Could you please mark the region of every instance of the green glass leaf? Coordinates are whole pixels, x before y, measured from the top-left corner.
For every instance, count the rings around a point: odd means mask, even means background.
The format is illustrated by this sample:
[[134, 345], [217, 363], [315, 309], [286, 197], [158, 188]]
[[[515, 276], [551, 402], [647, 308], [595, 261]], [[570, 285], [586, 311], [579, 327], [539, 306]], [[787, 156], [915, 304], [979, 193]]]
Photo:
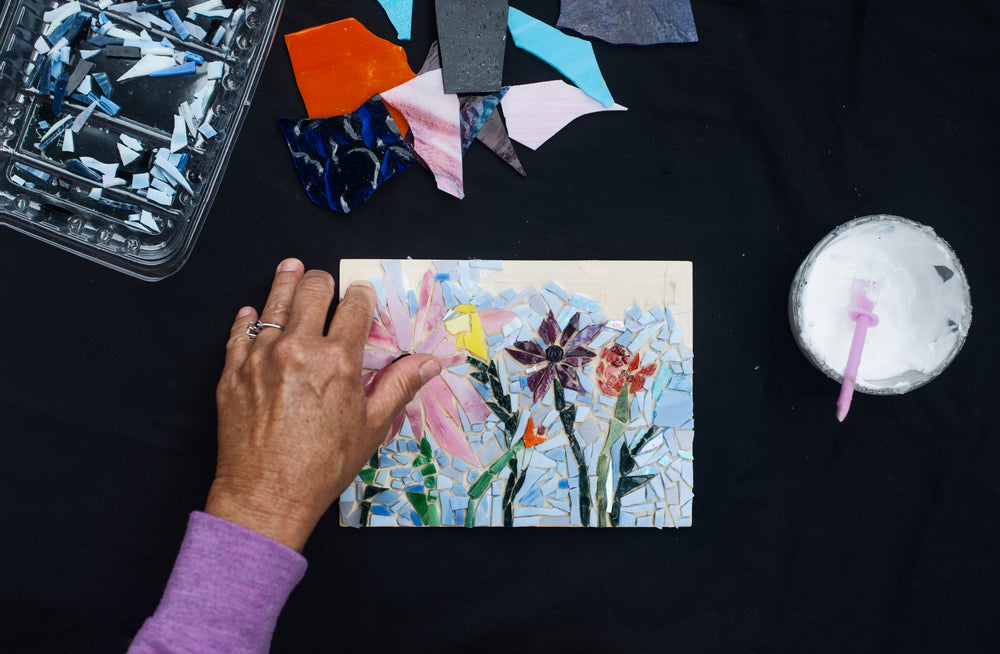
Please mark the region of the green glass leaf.
[[492, 482], [494, 478], [494, 473], [486, 472], [478, 477], [476, 481], [470, 489], [468, 494], [470, 498], [479, 499]]
[[423, 436], [420, 442], [420, 452], [429, 459], [433, 459], [433, 454], [432, 449], [428, 440], [426, 436]]
[[406, 494], [407, 499], [419, 516], [424, 524], [429, 524], [430, 520], [427, 497], [421, 493], [407, 491]]
[[619, 394], [614, 411], [614, 416], [616, 420], [624, 424], [628, 422], [630, 410], [628, 399], [628, 389], [629, 385], [625, 384]]
[[618, 497], [623, 497], [647, 484], [656, 475], [652, 474], [638, 475], [620, 478], [616, 495]]
[[413, 467], [419, 467], [424, 465], [430, 462], [430, 458], [426, 457], [421, 454], [414, 458], [413, 463]]
[[658, 432], [658, 428], [654, 426], [647, 430], [639, 440], [635, 443], [631, 449], [631, 454], [634, 456], [639, 453], [654, 436]]
[[374, 469], [368, 468], [363, 468], [359, 473], [360, 478], [367, 484], [373, 483], [375, 478], [376, 472]]
[[480, 372], [471, 372], [470, 376], [484, 385], [488, 383], [488, 378], [486, 373]]
[[475, 357], [467, 356], [467, 362], [475, 367], [480, 371], [485, 373], [488, 369], [486, 364]]
[[623, 442], [620, 450], [619, 473], [620, 477], [624, 477], [634, 470], [637, 464], [634, 458], [630, 452], [627, 443]]
[[375, 497], [383, 492], [388, 489], [374, 486], [366, 486], [363, 493], [363, 500], [369, 500]]
[[491, 401], [486, 401], [486, 404], [495, 415], [503, 421], [507, 421], [510, 417], [510, 413], [495, 402]]
[[569, 434], [573, 434], [573, 431], [576, 413], [576, 406], [571, 404], [572, 405], [567, 406], [559, 412], [560, 418], [565, 431]]
[[426, 477], [434, 475], [438, 472], [436, 467], [433, 463], [429, 463], [420, 469], [420, 473], [426, 478]]
[[[510, 459], [514, 456], [515, 451], [513, 448], [506, 452], [490, 465], [488, 469], [494, 476], [501, 471], [507, 464]], [[523, 441], [519, 441], [520, 444]]]
[[553, 381], [554, 397], [554, 403], [556, 410], [561, 412], [566, 407], [564, 391], [562, 385], [556, 377]]

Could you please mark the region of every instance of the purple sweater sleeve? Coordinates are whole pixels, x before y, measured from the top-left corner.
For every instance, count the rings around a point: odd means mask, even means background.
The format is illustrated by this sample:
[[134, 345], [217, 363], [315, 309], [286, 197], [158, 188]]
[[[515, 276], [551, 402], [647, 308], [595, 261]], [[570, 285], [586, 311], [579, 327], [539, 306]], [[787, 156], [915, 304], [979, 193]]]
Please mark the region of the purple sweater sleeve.
[[290, 593], [302, 578], [307, 566], [305, 558], [291, 549], [256, 532], [203, 512], [193, 512], [190, 517], [186, 534], [164, 593], [155, 614], [144, 623], [128, 650], [128, 654], [208, 654], [218, 652], [245, 654], [262, 654], [268, 651], [277, 618]]

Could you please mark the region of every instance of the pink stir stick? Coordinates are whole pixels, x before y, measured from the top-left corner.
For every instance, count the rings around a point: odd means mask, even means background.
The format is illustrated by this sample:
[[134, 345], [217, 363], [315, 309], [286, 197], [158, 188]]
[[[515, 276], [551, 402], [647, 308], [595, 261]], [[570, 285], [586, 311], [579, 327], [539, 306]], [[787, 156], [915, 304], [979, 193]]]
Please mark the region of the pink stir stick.
[[849, 412], [863, 349], [868, 328], [876, 326], [879, 321], [878, 317], [873, 313], [879, 286], [875, 283], [860, 279], [854, 279], [852, 299], [848, 311], [849, 316], [856, 324], [846, 366], [843, 375], [843, 381], [837, 404], [837, 420], [843, 422]]

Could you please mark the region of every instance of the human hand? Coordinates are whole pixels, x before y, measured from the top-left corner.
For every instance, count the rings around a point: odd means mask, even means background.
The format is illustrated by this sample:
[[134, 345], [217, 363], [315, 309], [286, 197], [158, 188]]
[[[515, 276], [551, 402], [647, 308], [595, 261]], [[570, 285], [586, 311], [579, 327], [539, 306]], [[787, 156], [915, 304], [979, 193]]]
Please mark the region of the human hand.
[[362, 354], [375, 310], [376, 293], [366, 281], [350, 285], [336, 310], [326, 336], [322, 335], [327, 313], [334, 296], [334, 280], [326, 271], [305, 271], [302, 262], [289, 258], [280, 264], [260, 320], [285, 326], [283, 330], [265, 327], [254, 341], [249, 338], [245, 328], [259, 317], [252, 307], [241, 308], [230, 333], [223, 373], [217, 391], [219, 448], [216, 474], [204, 511], [257, 531], [300, 552], [320, 517], [349, 484], [389, 431], [392, 421], [426, 381], [441, 372], [440, 364], [430, 355], [416, 354], [400, 359], [382, 372], [366, 398], [362, 384]]

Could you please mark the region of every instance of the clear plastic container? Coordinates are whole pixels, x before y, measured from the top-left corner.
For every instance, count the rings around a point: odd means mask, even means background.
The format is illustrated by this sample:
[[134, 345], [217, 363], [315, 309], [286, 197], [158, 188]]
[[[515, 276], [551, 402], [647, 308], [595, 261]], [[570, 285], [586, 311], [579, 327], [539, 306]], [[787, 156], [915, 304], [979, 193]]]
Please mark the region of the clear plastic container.
[[[820, 261], [843, 260], [832, 252], [844, 253], [871, 247], [868, 243], [877, 242], [876, 258], [883, 271], [904, 271], [906, 278], [926, 282], [922, 285], [892, 287], [886, 283], [881, 291], [883, 296], [874, 311], [884, 319], [868, 332], [869, 343], [877, 329], [884, 345], [899, 344], [900, 348], [884, 347], [881, 353], [893, 352], [893, 374], [859, 374], [855, 388], [858, 392], [876, 395], [903, 394], [926, 384], [942, 373], [961, 350], [971, 325], [972, 308], [969, 284], [962, 265], [952, 248], [928, 226], [898, 216], [876, 215], [857, 218], [837, 227], [817, 244], [799, 267], [792, 282], [788, 305], [789, 320], [796, 343], [810, 362], [831, 379], [841, 382], [854, 323], [849, 320], [847, 307], [851, 280], [858, 271], [845, 267], [841, 292], [843, 308], [826, 296], [823, 281], [814, 274]], [[827, 305], [840, 314], [846, 331], [833, 347], [808, 318], [810, 302], [814, 306]], [[897, 295], [895, 312], [888, 304], [893, 294]], [[908, 329], [919, 324], [921, 329]], [[868, 235], [859, 241], [861, 233]]]
[[[119, 10], [105, 2], [79, 2], [79, 9], [126, 32], [139, 33], [164, 46], [160, 53], [180, 53], [173, 65], [189, 60], [196, 64], [194, 74], [117, 79], [139, 61], [133, 50], [127, 58], [93, 43], [98, 35], [90, 22], [70, 46], [70, 62], [63, 62], [63, 71], [72, 71], [81, 60], [90, 61], [92, 96], [66, 93], [59, 116], [53, 111], [58, 101], [50, 69], [58, 44], [39, 39], [55, 23], [44, 16], [68, 3], [61, 0], [11, 0], [0, 12], [0, 223], [101, 264], [145, 280], [160, 280], [177, 271], [186, 262], [214, 200], [257, 84], [279, 20], [284, 0], [227, 0], [220, 12], [232, 9], [228, 17], [188, 14], [188, 7], [204, 4], [204, 0], [176, 0], [168, 3], [138, 2], [160, 22]], [[181, 104], [196, 108], [184, 131], [187, 145], [173, 153], [171, 163], [182, 179], [170, 179], [156, 163], [158, 156], [167, 157]], [[103, 71], [113, 90], [109, 99], [121, 109], [112, 115], [97, 107], [76, 133], [71, 126], [96, 98], [106, 98], [93, 76]], [[205, 38], [181, 39], [176, 29], [163, 29], [164, 9], [172, 9], [180, 18], [207, 29]], [[117, 171], [106, 178], [81, 164], [81, 160], [118, 164]], [[59, 137], [46, 144], [41, 139], [66, 116], [72, 117]], [[120, 149], [123, 144], [130, 144], [140, 156], [125, 164], [134, 155]], [[160, 194], [142, 187], [147, 173]], [[65, 146], [66, 132], [71, 132], [72, 145]]]

